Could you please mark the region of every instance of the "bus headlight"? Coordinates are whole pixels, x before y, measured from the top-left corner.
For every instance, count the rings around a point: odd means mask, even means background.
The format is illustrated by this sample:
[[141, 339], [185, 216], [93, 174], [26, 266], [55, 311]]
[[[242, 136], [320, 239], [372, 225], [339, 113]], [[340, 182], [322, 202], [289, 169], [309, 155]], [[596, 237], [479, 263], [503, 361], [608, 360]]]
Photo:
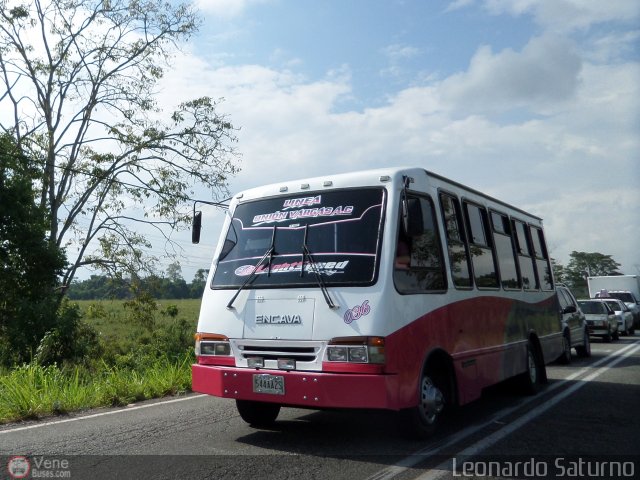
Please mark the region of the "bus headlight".
[[368, 363], [385, 364], [384, 337], [338, 337], [330, 340], [327, 349], [327, 360], [333, 362]]
[[229, 341], [227, 337], [222, 335], [216, 334], [197, 333], [195, 336], [195, 354], [198, 356], [231, 356], [231, 350]]
[[348, 347], [344, 347], [340, 346], [339, 347], [333, 346], [329, 346], [327, 349], [327, 354], [329, 361], [345, 362], [348, 361]]
[[367, 363], [368, 358], [367, 353], [367, 348], [363, 346], [359, 347], [351, 347], [348, 349], [349, 357], [349, 362], [360, 363]]

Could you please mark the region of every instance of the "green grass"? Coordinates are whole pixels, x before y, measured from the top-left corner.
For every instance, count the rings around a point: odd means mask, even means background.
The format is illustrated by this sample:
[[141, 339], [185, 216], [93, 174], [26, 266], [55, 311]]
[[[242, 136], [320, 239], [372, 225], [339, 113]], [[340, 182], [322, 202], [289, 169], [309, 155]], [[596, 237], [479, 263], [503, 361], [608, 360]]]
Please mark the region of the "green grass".
[[132, 402], [187, 392], [190, 388], [191, 382], [190, 367], [192, 359], [191, 354], [185, 354], [181, 360], [160, 359], [139, 369], [133, 369], [114, 367], [106, 368], [98, 374], [93, 374], [83, 367], [63, 368], [53, 365], [45, 367], [33, 364], [21, 366], [0, 377], [0, 423], [64, 413], [89, 408], [126, 405]]
[[79, 364], [52, 365], [42, 366], [34, 362], [8, 370], [0, 370], [0, 423], [39, 417], [98, 407], [126, 405], [132, 402], [182, 393], [191, 390], [191, 364], [194, 358], [192, 333], [195, 333], [201, 300], [166, 300], [156, 301], [151, 325], [137, 322], [121, 300], [103, 300], [99, 301], [78, 301], [83, 321], [95, 329], [99, 337], [100, 354], [86, 358]]
[[[137, 332], [137, 325], [128, 318], [123, 300], [80, 300], [75, 302], [79, 305], [85, 321], [96, 329], [102, 335], [119, 339], [124, 339]], [[166, 325], [172, 321], [172, 317], [164, 313], [170, 305], [175, 305], [178, 309], [178, 314], [176, 318], [185, 320], [192, 325], [195, 334], [201, 299], [182, 299], [180, 300], [156, 300], [157, 310], [155, 316], [157, 326]]]

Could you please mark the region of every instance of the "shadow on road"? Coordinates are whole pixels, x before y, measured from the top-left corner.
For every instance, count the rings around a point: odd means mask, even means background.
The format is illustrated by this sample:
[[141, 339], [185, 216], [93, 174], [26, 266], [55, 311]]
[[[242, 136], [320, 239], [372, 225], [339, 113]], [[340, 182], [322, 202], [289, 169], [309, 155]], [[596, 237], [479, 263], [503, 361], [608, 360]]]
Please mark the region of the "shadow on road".
[[[512, 381], [507, 381], [486, 389], [479, 400], [456, 410], [432, 439], [420, 442], [406, 440], [398, 431], [396, 416], [393, 412], [373, 411], [299, 411], [300, 415], [294, 420], [277, 421], [273, 428], [257, 430], [236, 440], [240, 443], [277, 450], [287, 454], [299, 454], [350, 459], [365, 457], [367, 462], [391, 465], [412, 452], [435, 448], [468, 427], [492, 422], [501, 410], [527, 403], [516, 412], [470, 437], [469, 441], [479, 439], [498, 429], [536, 406], [544, 403], [560, 392], [584, 381], [580, 379], [565, 382], [556, 389], [550, 386], [561, 382], [562, 378], [551, 378], [548, 387], [535, 397], [524, 397], [517, 392]], [[508, 444], [500, 452], [511, 451], [513, 455], [536, 454], [600, 455], [633, 454], [640, 441], [640, 419], [636, 414], [640, 397], [640, 385], [625, 380], [626, 371], [640, 366], [640, 357], [632, 356], [619, 363], [559, 403], [541, 417], [548, 420], [532, 422], [526, 426], [526, 435], [511, 435], [522, 440]], [[574, 356], [572, 364], [565, 366], [551, 365], [549, 369], [582, 369], [607, 356], [608, 352], [594, 351], [591, 359], [584, 359]], [[634, 339], [623, 339], [619, 343], [633, 343]], [[629, 441], [621, 443], [620, 434]]]

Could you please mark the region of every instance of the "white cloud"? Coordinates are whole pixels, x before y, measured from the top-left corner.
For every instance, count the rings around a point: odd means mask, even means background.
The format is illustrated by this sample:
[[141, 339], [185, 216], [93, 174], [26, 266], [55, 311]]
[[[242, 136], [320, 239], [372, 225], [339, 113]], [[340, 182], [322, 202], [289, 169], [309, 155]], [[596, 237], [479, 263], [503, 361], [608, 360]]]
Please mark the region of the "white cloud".
[[388, 57], [392, 61], [397, 61], [409, 58], [415, 57], [421, 51], [417, 48], [409, 45], [397, 44], [393, 44], [386, 47], [382, 50], [383, 54]]
[[445, 10], [446, 11], [448, 12], [457, 10], [468, 7], [469, 6], [475, 3], [475, 0], [454, 0], [449, 4]]
[[[497, 52], [482, 47], [474, 56], [467, 70], [421, 87], [403, 89], [382, 107], [336, 113], [336, 106], [345, 96], [352, 95], [349, 67], [345, 66], [321, 79], [311, 80], [288, 70], [277, 70], [255, 65], [213, 67], [190, 54], [180, 56], [174, 69], [165, 80], [162, 104], [200, 95], [227, 98], [220, 108], [238, 128], [243, 170], [230, 186], [235, 191], [270, 182], [391, 165], [420, 165], [543, 216], [553, 256], [566, 264], [570, 251], [596, 251], [612, 255], [630, 274], [640, 261], [636, 239], [640, 237], [640, 166], [639, 158], [640, 64], [628, 62], [611, 65], [593, 64], [581, 58], [570, 42], [547, 35], [532, 39], [520, 52], [509, 49]], [[509, 116], [514, 105], [539, 115]]]
[[569, 255], [572, 251], [595, 252], [612, 255], [615, 260], [623, 264], [623, 273], [639, 274], [640, 264], [637, 248], [637, 240], [639, 231], [636, 219], [640, 218], [640, 189], [631, 187], [619, 188], [606, 181], [606, 175], [597, 187], [587, 192], [561, 192], [553, 198], [528, 206], [545, 218], [545, 228], [551, 255], [566, 265], [569, 260]]
[[245, 10], [255, 4], [267, 2], [271, 0], [196, 0], [195, 5], [204, 12], [222, 18], [230, 18], [239, 16], [243, 14]]
[[636, 0], [610, 0], [606, 1], [598, 0], [485, 0], [485, 7], [491, 14], [508, 14], [516, 16], [527, 14], [532, 14], [538, 24], [549, 30], [564, 32], [588, 28], [595, 24], [613, 21], [619, 21], [632, 23], [640, 17], [640, 3]]
[[420, 54], [420, 50], [417, 48], [409, 45], [399, 44], [392, 44], [382, 49], [381, 52], [388, 60], [388, 66], [380, 71], [380, 75], [384, 77], [390, 77], [399, 78], [406, 74], [406, 70], [403, 66], [404, 63]]
[[640, 42], [640, 30], [631, 30], [633, 31], [615, 32], [611, 32], [595, 39], [588, 44], [584, 52], [584, 56], [597, 63], [618, 62], [634, 52]]
[[457, 110], [487, 112], [524, 107], [538, 113], [543, 113], [572, 97], [576, 91], [582, 61], [569, 41], [551, 36], [533, 38], [520, 53], [509, 49], [494, 54], [488, 46], [480, 47], [471, 60], [468, 71], [451, 76], [442, 82], [440, 94], [450, 107]]

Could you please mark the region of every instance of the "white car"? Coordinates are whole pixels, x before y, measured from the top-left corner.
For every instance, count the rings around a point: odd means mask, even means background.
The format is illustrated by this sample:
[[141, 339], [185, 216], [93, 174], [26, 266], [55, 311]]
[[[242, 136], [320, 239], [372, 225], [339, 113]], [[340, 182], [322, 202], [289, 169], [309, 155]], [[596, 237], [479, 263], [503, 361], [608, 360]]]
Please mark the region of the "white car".
[[559, 303], [564, 345], [563, 353], [558, 360], [560, 363], [567, 364], [571, 362], [571, 348], [575, 348], [576, 352], [579, 357], [589, 357], [591, 353], [590, 338], [585, 316], [578, 305], [577, 301], [569, 288], [562, 284], [556, 284], [556, 289]]
[[633, 314], [626, 304], [622, 301], [616, 298], [602, 298], [615, 312], [618, 322], [618, 329], [621, 335], [632, 335], [635, 333], [634, 324], [634, 319]]
[[617, 318], [612, 308], [602, 299], [578, 299], [578, 305], [586, 317], [589, 334], [593, 336], [601, 336], [604, 342], [608, 343], [619, 338], [619, 334]]
[[634, 327], [640, 328], [640, 301], [632, 292], [628, 291], [609, 291], [609, 296], [620, 300], [624, 302], [630, 310], [634, 317]]

